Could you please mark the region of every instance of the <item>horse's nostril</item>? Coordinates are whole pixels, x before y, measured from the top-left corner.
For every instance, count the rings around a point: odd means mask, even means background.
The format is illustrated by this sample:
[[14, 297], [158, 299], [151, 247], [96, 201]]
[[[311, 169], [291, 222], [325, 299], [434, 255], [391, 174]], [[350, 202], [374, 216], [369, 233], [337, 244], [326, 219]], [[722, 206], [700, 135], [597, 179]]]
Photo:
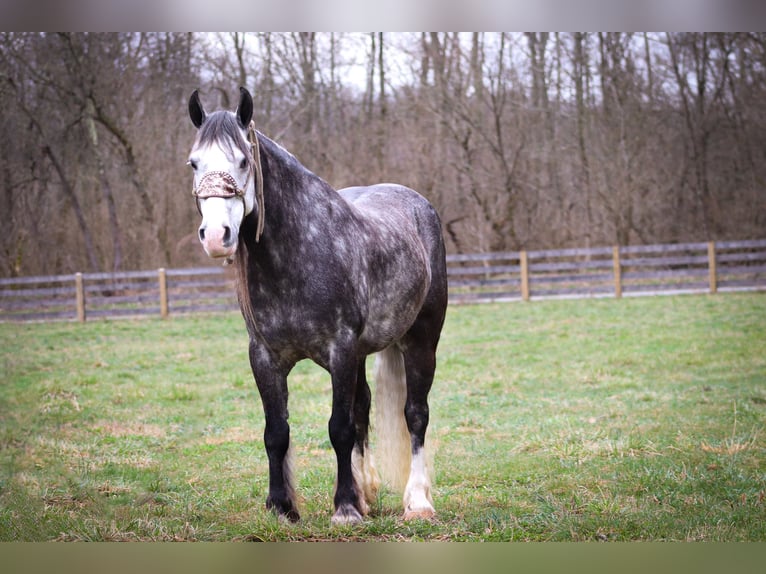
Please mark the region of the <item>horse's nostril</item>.
[[205, 237], [205, 228], [200, 228], [198, 234], [199, 232], [199, 237], [200, 241], [204, 241]]
[[231, 237], [231, 231], [229, 227], [228, 226], [224, 226], [223, 244], [226, 245], [230, 243]]

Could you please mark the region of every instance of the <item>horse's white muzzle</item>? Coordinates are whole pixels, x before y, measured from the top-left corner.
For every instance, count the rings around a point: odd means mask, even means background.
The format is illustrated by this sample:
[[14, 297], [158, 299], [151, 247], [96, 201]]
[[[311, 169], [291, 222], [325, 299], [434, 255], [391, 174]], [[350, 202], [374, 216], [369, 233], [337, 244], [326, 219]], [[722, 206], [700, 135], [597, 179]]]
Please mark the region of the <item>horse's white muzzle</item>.
[[208, 256], [214, 258], [230, 258], [235, 252], [237, 247], [237, 243], [235, 235], [229, 226], [208, 226], [203, 223], [199, 230], [199, 237], [203, 247]]
[[214, 197], [202, 201], [200, 210], [203, 216], [202, 222], [198, 231], [200, 241], [207, 255], [212, 258], [231, 258], [236, 251], [238, 243], [239, 224], [243, 215], [243, 208], [242, 203], [238, 198], [228, 199]]

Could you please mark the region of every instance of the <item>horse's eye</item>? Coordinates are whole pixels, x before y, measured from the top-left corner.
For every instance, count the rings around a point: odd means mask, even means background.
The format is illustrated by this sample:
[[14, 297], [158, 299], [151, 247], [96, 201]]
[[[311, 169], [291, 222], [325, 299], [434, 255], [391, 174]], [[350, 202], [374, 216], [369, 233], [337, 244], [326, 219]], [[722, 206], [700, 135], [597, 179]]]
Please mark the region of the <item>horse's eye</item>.
[[197, 170], [198, 166], [197, 161], [193, 160], [190, 160], [186, 163], [191, 166], [193, 170]]
[[247, 159], [245, 158], [243, 158], [240, 163], [240, 169], [244, 170], [247, 166]]

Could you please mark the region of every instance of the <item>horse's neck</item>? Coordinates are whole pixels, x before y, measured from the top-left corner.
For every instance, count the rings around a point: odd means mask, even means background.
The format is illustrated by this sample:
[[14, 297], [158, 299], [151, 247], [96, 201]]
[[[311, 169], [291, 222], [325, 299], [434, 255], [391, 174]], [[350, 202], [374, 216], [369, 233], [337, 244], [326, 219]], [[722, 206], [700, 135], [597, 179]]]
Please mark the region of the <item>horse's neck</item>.
[[330, 185], [305, 167], [293, 156], [268, 138], [261, 138], [262, 164], [264, 171], [264, 199], [265, 225], [262, 244], [254, 248], [263, 251], [266, 246], [277, 255], [288, 254], [303, 242], [310, 242], [311, 229], [330, 234], [335, 223], [329, 215], [351, 210], [348, 204]]

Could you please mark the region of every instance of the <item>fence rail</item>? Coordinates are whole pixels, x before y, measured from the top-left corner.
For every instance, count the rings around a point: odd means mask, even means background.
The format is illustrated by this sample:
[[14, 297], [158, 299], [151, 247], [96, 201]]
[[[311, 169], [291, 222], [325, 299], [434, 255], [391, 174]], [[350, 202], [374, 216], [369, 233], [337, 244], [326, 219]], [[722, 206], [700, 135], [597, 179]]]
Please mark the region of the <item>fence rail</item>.
[[[563, 298], [641, 296], [665, 294], [752, 290], [766, 290], [766, 240], [753, 240], [621, 247], [607, 247], [449, 255], [447, 259], [450, 303], [462, 303]], [[85, 320], [89, 318], [153, 315], [165, 317], [171, 314], [237, 309], [233, 271], [219, 267], [191, 268], [113, 273], [79, 273], [67, 275], [0, 279], [0, 321], [57, 320]]]

